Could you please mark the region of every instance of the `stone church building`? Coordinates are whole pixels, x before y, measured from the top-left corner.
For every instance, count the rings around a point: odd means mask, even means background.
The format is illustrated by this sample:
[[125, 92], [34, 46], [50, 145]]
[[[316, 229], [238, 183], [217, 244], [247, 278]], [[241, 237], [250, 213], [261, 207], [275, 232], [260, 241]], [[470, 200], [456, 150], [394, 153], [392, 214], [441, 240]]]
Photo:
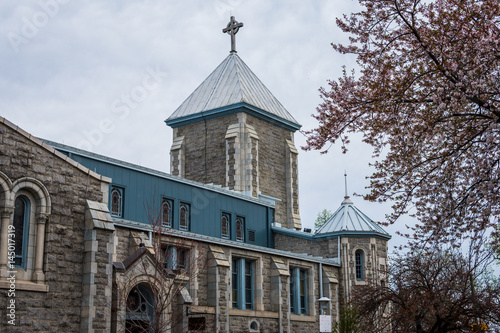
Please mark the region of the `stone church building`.
[[0, 117], [0, 326], [2, 332], [329, 332], [354, 287], [371, 282], [383, 284], [390, 235], [356, 207], [347, 195], [333, 215], [318, 231], [303, 231], [299, 212], [298, 165], [294, 134], [301, 126], [238, 56], [234, 46], [234, 34], [241, 25], [232, 18], [224, 32], [230, 33], [233, 41], [231, 53], [165, 121], [173, 130], [169, 174], [38, 138], [5, 119]]

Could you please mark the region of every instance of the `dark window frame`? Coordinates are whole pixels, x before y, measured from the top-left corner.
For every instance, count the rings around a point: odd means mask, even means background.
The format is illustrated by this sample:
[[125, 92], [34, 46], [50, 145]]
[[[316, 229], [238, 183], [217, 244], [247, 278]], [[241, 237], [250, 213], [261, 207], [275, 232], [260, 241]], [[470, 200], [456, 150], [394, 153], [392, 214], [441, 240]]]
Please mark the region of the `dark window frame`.
[[[174, 200], [169, 198], [163, 197], [162, 196], [161, 209], [161, 223], [162, 227], [169, 228], [173, 228], [174, 224], [173, 225], [174, 215], [173, 211], [174, 209]], [[165, 216], [164, 205], [168, 205], [169, 206], [168, 223], [165, 222]]]
[[289, 285], [290, 289], [290, 312], [294, 314], [301, 315], [308, 315], [308, 286], [308, 269], [297, 267], [290, 267], [290, 281]]
[[[231, 239], [231, 215], [230, 213], [222, 212], [221, 215], [221, 238], [226, 239]], [[224, 234], [224, 229], [226, 229], [226, 231]], [[226, 228], [223, 227], [226, 226]]]
[[[115, 217], [123, 218], [124, 216], [124, 203], [125, 189], [122, 187], [114, 185], [112, 185], [110, 189], [110, 214]], [[114, 194], [118, 194], [119, 198], [118, 203], [117, 201], [118, 206], [115, 210]]]
[[[236, 241], [243, 242], [245, 242], [245, 236], [246, 230], [245, 225], [246, 227], [246, 222], [245, 217], [241, 216], [237, 216], [236, 219]], [[241, 222], [241, 226], [239, 229], [239, 222]]]
[[232, 257], [232, 270], [231, 274], [232, 278], [231, 286], [232, 292], [231, 296], [232, 306], [233, 309], [250, 310], [254, 310], [255, 306], [255, 269], [256, 261], [251, 259], [236, 257]]
[[25, 195], [18, 195], [15, 200], [13, 223], [15, 235], [15, 247], [14, 266], [17, 268], [26, 269], [27, 265], [27, 257], [29, 237], [29, 231], [31, 212], [31, 200]]
[[[181, 202], [179, 205], [179, 230], [188, 231], [190, 231], [191, 227], [191, 206], [190, 204], [185, 202]], [[184, 209], [184, 214], [183, 212]]]

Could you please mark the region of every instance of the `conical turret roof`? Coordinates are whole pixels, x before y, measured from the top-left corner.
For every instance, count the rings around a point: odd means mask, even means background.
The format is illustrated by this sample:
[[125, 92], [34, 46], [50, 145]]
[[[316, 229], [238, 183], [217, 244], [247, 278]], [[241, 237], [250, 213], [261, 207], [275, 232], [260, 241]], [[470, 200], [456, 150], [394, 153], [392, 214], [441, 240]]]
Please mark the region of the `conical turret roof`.
[[315, 233], [315, 235], [338, 234], [353, 235], [351, 236], [360, 235], [370, 235], [377, 236], [388, 239], [392, 238], [386, 231], [355, 206], [348, 196], [346, 196], [340, 207], [335, 212]]
[[266, 120], [279, 123], [293, 130], [298, 130], [301, 126], [234, 51], [233, 51], [173, 113], [166, 121], [167, 125], [174, 127], [180, 126], [186, 122], [193, 122], [199, 118], [219, 116], [237, 109], [246, 111]]

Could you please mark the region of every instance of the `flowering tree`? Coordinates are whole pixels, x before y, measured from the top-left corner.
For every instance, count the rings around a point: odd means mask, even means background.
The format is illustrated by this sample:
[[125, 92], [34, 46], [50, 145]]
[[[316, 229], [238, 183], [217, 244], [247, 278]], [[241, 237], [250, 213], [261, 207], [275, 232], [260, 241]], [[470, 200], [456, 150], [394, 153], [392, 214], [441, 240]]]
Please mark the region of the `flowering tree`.
[[364, 141], [374, 147], [375, 171], [371, 178], [370, 192], [364, 198], [374, 201], [394, 200], [393, 213], [388, 217], [391, 224], [414, 207], [416, 216], [421, 222], [415, 229], [415, 235], [444, 240], [458, 239], [466, 233], [487, 229], [497, 223], [500, 210], [500, 2], [489, 0], [359, 0], [365, 10], [337, 20], [338, 26], [352, 37], [349, 45], [332, 45], [339, 53], [356, 55], [359, 68], [359, 75], [345, 71], [342, 77], [329, 83], [329, 89], [319, 89], [323, 100], [314, 116], [319, 122], [319, 126], [308, 133], [307, 149], [323, 149], [327, 143], [341, 141], [345, 152], [349, 133], [362, 132]]
[[[395, 256], [389, 269], [389, 285], [372, 284], [355, 289], [352, 301], [360, 313], [360, 318], [369, 332], [418, 332], [422, 333], [441, 332], [461, 332], [482, 331], [486, 328], [492, 329], [500, 324], [500, 283], [491, 276], [489, 268], [493, 260], [493, 253], [486, 249], [475, 251], [473, 246], [470, 252], [464, 255], [457, 249], [442, 249], [434, 247], [429, 249], [404, 255]], [[387, 310], [387, 316], [380, 316], [381, 310]]]

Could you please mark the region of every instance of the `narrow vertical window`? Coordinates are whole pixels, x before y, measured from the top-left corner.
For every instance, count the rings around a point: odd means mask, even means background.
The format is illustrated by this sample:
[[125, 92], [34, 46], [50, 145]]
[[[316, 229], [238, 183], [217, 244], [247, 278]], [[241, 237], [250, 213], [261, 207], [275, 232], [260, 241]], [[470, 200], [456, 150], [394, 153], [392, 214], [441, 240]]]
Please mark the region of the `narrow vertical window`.
[[244, 264], [245, 270], [244, 268], [245, 286], [244, 292], [245, 296], [245, 309], [253, 309], [253, 275], [254, 277], [253, 270], [253, 262], [246, 260], [245, 259]]
[[296, 287], [295, 277], [294, 273], [295, 269], [290, 269], [290, 278], [289, 276], [290, 282], [290, 312], [295, 314], [296, 312], [296, 299], [295, 295], [296, 293], [295, 291]]
[[165, 268], [174, 270], [179, 269], [183, 269], [188, 270], [189, 260], [189, 249], [175, 246], [167, 246], [163, 247], [162, 251], [163, 259], [162, 257], [163, 264]]
[[300, 314], [307, 314], [307, 273], [305, 270], [301, 269], [299, 272], [300, 284], [299, 289], [300, 295], [299, 293], [300, 307]]
[[308, 307], [307, 304], [308, 300], [307, 295], [307, 270], [298, 268], [290, 268], [290, 312], [296, 314], [302, 314], [307, 315], [308, 311]]
[[174, 246], [170, 246], [166, 249], [165, 254], [166, 252], [165, 264], [166, 262], [166, 268], [174, 270], [178, 268], [177, 266], [178, 260], [178, 249]]
[[22, 195], [16, 198], [15, 201], [14, 218], [13, 225], [15, 229], [15, 254], [14, 263], [16, 267], [22, 268], [26, 268], [26, 260], [28, 244], [29, 225], [30, 215], [30, 201], [26, 196]]
[[356, 250], [355, 255], [355, 261], [356, 279], [359, 280], [363, 280], [364, 278], [363, 264], [364, 258], [364, 254], [362, 250]]
[[240, 309], [253, 310], [254, 306], [254, 262], [252, 261], [241, 258], [234, 258], [232, 261], [232, 304], [233, 308]]
[[236, 222], [236, 240], [239, 241], [244, 241], [245, 239], [245, 219], [242, 217], [237, 217]]
[[230, 237], [230, 215], [226, 213], [222, 213], [221, 220], [221, 237], [227, 239], [231, 238]]
[[187, 271], [188, 271], [189, 267], [189, 250], [185, 248], [179, 248], [178, 251], [177, 265], [179, 269], [183, 269]]
[[239, 296], [238, 298], [240, 288], [239, 271], [239, 260], [237, 259], [233, 259], [232, 262], [232, 307], [236, 309], [240, 307], [237, 305], [241, 302], [239, 302]]
[[190, 226], [190, 208], [189, 204], [184, 203], [180, 203], [180, 220], [179, 229], [182, 230], [188, 231]]
[[111, 215], [118, 217], [123, 217], [123, 194], [124, 190], [122, 188], [114, 187], [114, 185], [111, 189]]
[[171, 228], [172, 226], [172, 200], [167, 199], [163, 199], [161, 208], [162, 210], [162, 226], [167, 228]]

